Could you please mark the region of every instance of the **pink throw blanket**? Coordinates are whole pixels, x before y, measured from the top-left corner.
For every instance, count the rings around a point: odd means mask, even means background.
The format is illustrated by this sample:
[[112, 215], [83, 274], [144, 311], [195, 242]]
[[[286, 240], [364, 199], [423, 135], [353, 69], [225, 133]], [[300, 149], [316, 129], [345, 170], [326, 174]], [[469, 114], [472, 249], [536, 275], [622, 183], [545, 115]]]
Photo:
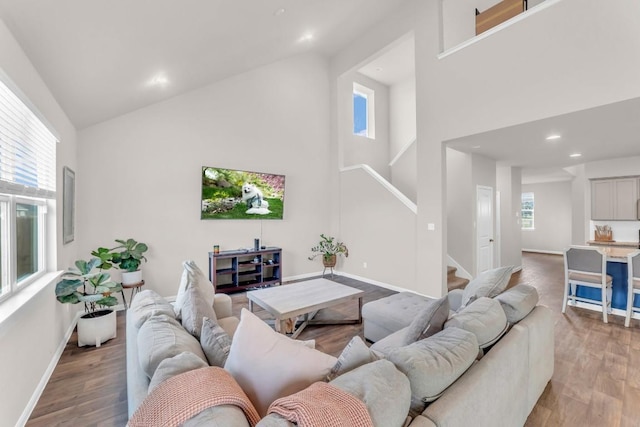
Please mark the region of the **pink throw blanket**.
[[206, 367], [184, 373], [173, 377], [165, 381], [152, 391], [136, 411], [128, 423], [128, 427], [169, 427], [178, 426], [208, 408], [220, 405], [234, 405], [241, 408], [252, 427], [258, 423], [260, 418], [253, 405], [232, 376], [222, 368], [216, 367]]
[[293, 395], [278, 399], [269, 406], [268, 413], [277, 413], [287, 420], [296, 424], [300, 427], [373, 427], [373, 423], [364, 403], [350, 394], [328, 383], [316, 382], [307, 388]]

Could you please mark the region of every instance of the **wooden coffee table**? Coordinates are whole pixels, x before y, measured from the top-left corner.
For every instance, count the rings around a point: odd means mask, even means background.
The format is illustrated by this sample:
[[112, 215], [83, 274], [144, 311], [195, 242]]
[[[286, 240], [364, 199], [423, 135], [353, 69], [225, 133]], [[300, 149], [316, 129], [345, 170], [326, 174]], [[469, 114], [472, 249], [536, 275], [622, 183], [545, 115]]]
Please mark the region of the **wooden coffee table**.
[[[280, 323], [279, 331], [285, 331], [284, 322], [288, 319], [302, 317], [302, 321], [294, 330], [290, 337], [295, 338], [309, 325], [318, 324], [324, 325], [339, 324], [354, 324], [362, 322], [361, 310], [362, 306], [363, 291], [328, 280], [320, 278], [302, 282], [246, 292], [249, 303], [249, 309], [253, 312], [253, 304], [257, 304], [275, 317], [275, 322]], [[358, 319], [327, 320], [314, 320], [313, 318], [319, 310], [357, 299], [358, 301]]]

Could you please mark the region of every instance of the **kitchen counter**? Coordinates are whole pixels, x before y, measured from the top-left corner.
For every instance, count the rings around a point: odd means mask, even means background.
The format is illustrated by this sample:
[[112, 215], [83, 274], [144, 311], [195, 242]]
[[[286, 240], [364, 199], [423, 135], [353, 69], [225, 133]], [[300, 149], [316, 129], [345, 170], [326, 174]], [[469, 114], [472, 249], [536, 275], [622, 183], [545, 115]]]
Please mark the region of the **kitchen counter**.
[[[607, 256], [607, 274], [613, 277], [612, 290], [612, 302], [613, 314], [620, 315], [625, 315], [627, 297], [627, 255], [638, 250], [636, 242], [633, 247], [627, 246], [603, 245], [604, 242], [597, 242], [599, 247]], [[588, 287], [578, 286], [577, 294], [578, 296], [597, 300], [601, 300], [601, 290]], [[635, 307], [640, 307], [640, 295], [635, 295], [634, 304]], [[599, 311], [602, 310], [601, 306], [595, 306], [588, 304]]]
[[636, 248], [637, 250], [639, 243], [637, 242], [632, 242], [614, 241], [616, 240], [610, 241], [605, 241], [591, 240], [586, 243], [589, 245], [596, 246], [600, 246], [623, 247], [629, 247]]

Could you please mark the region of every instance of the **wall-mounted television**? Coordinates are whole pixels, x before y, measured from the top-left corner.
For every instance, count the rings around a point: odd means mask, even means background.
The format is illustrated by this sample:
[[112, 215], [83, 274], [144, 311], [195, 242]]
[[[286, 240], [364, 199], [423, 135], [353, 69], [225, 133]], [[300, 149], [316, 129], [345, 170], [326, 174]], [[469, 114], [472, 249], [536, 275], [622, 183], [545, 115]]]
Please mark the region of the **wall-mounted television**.
[[201, 177], [201, 219], [283, 219], [284, 205], [285, 179], [284, 175], [203, 166]]

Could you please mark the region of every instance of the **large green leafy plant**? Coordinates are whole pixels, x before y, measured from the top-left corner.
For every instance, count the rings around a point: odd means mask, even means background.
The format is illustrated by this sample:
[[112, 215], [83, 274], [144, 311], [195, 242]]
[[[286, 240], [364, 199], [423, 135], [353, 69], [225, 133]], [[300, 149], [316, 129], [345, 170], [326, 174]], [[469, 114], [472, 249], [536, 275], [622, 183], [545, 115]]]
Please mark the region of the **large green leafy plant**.
[[120, 269], [130, 272], [137, 271], [143, 260], [147, 261], [146, 257], [142, 254], [148, 250], [148, 246], [144, 243], [140, 243], [131, 238], [126, 240], [122, 240], [116, 239], [116, 242], [120, 245], [112, 249], [112, 251], [122, 250], [114, 253], [112, 260]]
[[78, 260], [74, 263], [76, 268], [72, 268], [63, 274], [61, 281], [57, 283], [55, 291], [57, 300], [63, 303], [77, 304], [81, 302], [85, 304], [85, 310], [93, 314], [100, 307], [110, 307], [115, 305], [119, 302], [116, 297], [112, 296], [113, 293], [122, 291], [121, 285], [111, 280], [109, 273], [106, 273], [99, 269], [102, 261], [98, 258], [93, 258], [88, 261], [82, 260]]
[[91, 253], [100, 260], [99, 269], [107, 270], [115, 265], [122, 270], [129, 272], [133, 272], [138, 270], [142, 261], [147, 261], [144, 254], [148, 249], [147, 245], [130, 238], [126, 240], [118, 239], [114, 240], [120, 245], [110, 249], [101, 247]]

